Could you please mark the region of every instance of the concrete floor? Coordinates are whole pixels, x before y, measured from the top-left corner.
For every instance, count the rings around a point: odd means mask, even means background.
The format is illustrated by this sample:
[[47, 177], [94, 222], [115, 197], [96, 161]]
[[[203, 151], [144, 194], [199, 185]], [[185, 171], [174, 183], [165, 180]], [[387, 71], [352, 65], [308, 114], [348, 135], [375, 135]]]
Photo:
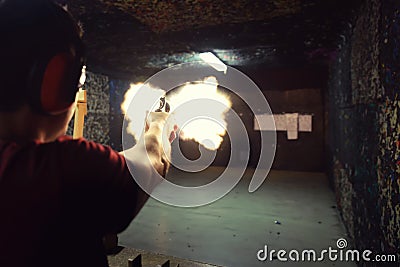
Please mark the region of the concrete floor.
[[[335, 202], [334, 194], [329, 187], [326, 176], [321, 173], [313, 173], [278, 171], [271, 171], [268, 178], [261, 187], [254, 193], [248, 193], [247, 189], [251, 172], [249, 170], [240, 183], [226, 196], [214, 203], [198, 208], [182, 208], [172, 207], [150, 199], [137, 218], [133, 221], [128, 229], [120, 235], [120, 245], [216, 265], [237, 267], [267, 266], [357, 266], [350, 262], [332, 262], [328, 260], [316, 263], [306, 262], [280, 262], [276, 259], [272, 261], [257, 261], [257, 252], [267, 244], [269, 250], [285, 249], [288, 253], [292, 249], [313, 249], [319, 252], [330, 247], [337, 250], [336, 241], [340, 238], [345, 238], [350, 242], [340, 221]], [[172, 175], [178, 184], [190, 183], [195, 184], [201, 180], [206, 183], [222, 171], [218, 168], [212, 168], [193, 178], [173, 170]]]

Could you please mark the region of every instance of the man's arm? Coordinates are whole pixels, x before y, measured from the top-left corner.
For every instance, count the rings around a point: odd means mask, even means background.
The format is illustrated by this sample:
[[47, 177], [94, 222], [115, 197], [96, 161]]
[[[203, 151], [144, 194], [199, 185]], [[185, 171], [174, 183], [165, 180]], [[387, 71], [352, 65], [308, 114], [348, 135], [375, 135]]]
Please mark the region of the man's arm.
[[161, 113], [152, 116], [147, 128], [136, 146], [123, 152], [123, 157], [109, 147], [82, 139], [74, 140], [70, 139], [58, 141], [47, 145], [54, 147], [56, 154], [62, 158], [56, 161], [62, 165], [57, 170], [62, 177], [64, 202], [66, 206], [66, 213], [74, 214], [73, 218], [79, 218], [82, 228], [94, 233], [104, 234], [109, 233], [117, 233], [124, 230], [138, 213], [145, 203], [153, 189], [162, 181], [168, 167], [168, 161], [164, 160], [168, 152], [164, 152], [163, 148], [170, 149], [170, 142], [162, 136], [167, 136], [167, 131], [163, 131], [167, 115]]
[[170, 158], [171, 145], [170, 144], [176, 136], [174, 131], [176, 127], [170, 127], [166, 125], [169, 114], [161, 112], [151, 112], [148, 117], [144, 133], [135, 146], [120, 153], [125, 156], [125, 158], [132, 174], [136, 180], [145, 181], [147, 192], [152, 191], [156, 185], [162, 181], [162, 177], [165, 177], [169, 168], [169, 163], [168, 158]]

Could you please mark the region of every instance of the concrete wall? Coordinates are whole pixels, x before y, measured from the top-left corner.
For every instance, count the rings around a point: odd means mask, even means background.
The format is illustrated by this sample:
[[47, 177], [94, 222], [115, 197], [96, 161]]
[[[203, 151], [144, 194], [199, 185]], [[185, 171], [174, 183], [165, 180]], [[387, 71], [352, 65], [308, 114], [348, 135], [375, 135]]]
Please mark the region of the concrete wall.
[[271, 106], [272, 111], [276, 114], [291, 113], [307, 114], [312, 115], [312, 132], [299, 132], [298, 140], [288, 140], [286, 131], [277, 131], [277, 148], [273, 165], [273, 169], [304, 171], [325, 171], [324, 142], [324, 112], [322, 90], [318, 88], [311, 89], [281, 90], [268, 91], [264, 92]]
[[[110, 143], [110, 98], [109, 81], [108, 77], [103, 75], [87, 72], [87, 76], [84, 89], [87, 89], [88, 109], [88, 113], [85, 118], [84, 133], [83, 133], [85, 138], [98, 142], [102, 144], [109, 145]], [[72, 120], [69, 127], [68, 132], [69, 136], [73, 134], [73, 120]]]
[[332, 66], [331, 70], [328, 101], [327, 105], [329, 134], [328, 147], [331, 180], [336, 190], [337, 201], [344, 221], [349, 233], [354, 239], [356, 247], [362, 249], [369, 249], [377, 253], [400, 253], [400, 150], [399, 136], [400, 132], [400, 102], [398, 98], [400, 79], [398, 73], [400, 69], [400, 2], [396, 1], [367, 0], [362, 6], [341, 37], [340, 51], [336, 61]]

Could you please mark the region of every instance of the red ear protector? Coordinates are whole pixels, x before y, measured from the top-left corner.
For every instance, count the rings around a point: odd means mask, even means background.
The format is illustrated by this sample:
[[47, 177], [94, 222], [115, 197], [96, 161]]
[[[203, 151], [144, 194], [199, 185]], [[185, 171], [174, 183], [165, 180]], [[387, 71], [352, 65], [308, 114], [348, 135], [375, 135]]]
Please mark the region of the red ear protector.
[[38, 112], [53, 115], [59, 114], [66, 111], [74, 103], [76, 94], [79, 88], [79, 82], [84, 64], [84, 49], [82, 41], [80, 40], [70, 47], [63, 49], [56, 49], [39, 57], [34, 63], [30, 73], [30, 78], [28, 82], [29, 101], [32, 107]]

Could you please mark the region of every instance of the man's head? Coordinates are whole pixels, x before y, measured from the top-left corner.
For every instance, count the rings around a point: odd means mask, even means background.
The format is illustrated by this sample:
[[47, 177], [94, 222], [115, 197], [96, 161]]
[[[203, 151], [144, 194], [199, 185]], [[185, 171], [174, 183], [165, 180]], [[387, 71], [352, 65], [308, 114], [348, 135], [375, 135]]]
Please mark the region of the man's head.
[[46, 114], [54, 114], [66, 111], [74, 101], [84, 58], [83, 44], [81, 40], [81, 29], [69, 13], [60, 6], [49, 0], [0, 0], [0, 111], [15, 111], [23, 105], [28, 104], [34, 112]]
[[50, 0], [0, 0], [0, 129], [0, 138], [7, 138], [11, 136], [24, 136], [24, 131], [27, 132], [26, 136], [35, 137], [39, 131], [48, 140], [56, 137], [64, 132], [71, 117], [80, 76], [84, 62], [84, 50], [81, 38], [82, 32], [78, 24], [67, 11]]

